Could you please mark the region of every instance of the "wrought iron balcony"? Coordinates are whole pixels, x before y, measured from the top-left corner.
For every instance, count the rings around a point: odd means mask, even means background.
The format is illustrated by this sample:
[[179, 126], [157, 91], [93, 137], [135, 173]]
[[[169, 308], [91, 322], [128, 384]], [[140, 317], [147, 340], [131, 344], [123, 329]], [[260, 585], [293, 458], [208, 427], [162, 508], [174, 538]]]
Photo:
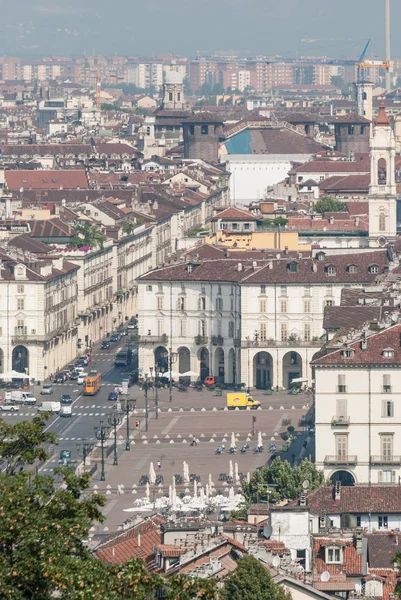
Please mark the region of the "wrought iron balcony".
[[196, 337], [195, 335], [194, 341], [196, 345], [203, 345], [208, 343], [208, 337], [206, 336], [197, 335]]
[[216, 346], [220, 346], [224, 344], [224, 338], [220, 335], [216, 335], [218, 336], [212, 336], [212, 344]]
[[163, 334], [161, 335], [141, 335], [139, 340], [139, 344], [143, 345], [148, 344], [162, 344], [164, 345], [168, 343], [168, 338], [167, 334]]

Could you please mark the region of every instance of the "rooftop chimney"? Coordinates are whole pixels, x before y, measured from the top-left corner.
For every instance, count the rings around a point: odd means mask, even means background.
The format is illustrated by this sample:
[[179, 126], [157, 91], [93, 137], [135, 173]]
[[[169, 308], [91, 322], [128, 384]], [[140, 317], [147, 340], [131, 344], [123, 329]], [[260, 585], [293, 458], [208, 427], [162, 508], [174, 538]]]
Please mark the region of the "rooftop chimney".
[[285, 246], [284, 253], [286, 255], [288, 255], [289, 251], [288, 246]]
[[340, 501], [341, 497], [341, 483], [340, 481], [336, 481], [334, 491], [334, 500], [336, 501]]
[[238, 263], [237, 267], [237, 271], [240, 272], [243, 270], [243, 266], [242, 263]]

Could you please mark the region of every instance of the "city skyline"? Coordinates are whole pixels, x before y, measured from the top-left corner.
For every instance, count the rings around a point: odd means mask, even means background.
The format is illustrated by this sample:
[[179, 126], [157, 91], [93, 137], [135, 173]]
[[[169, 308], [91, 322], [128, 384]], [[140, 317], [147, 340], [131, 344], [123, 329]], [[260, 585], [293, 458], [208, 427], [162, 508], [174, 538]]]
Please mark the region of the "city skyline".
[[[260, 3], [256, 0], [247, 3], [236, 0], [226, 0], [218, 6], [206, 3], [200, 15], [195, 5], [185, 4], [180, 0], [175, 0], [167, 6], [163, 3], [121, 5], [120, 12], [111, 12], [109, 6], [102, 2], [81, 4], [74, 0], [66, 5], [59, 0], [34, 4], [23, 1], [10, 7], [4, 16], [2, 36], [2, 54], [13, 54], [31, 58], [50, 54], [149, 55], [174, 53], [194, 57], [197, 53], [232, 52], [242, 55], [263, 54], [280, 54], [290, 57], [301, 55], [356, 56], [360, 54], [367, 39], [371, 37], [370, 56], [384, 55], [384, 3], [376, 0], [355, 0], [351, 6], [344, 0], [340, 0], [334, 5], [325, 0], [305, 0], [302, 4], [294, 0], [284, 0], [278, 6], [271, 0]], [[401, 17], [401, 5], [392, 2], [392, 52], [394, 56], [401, 55], [401, 44], [394, 34], [395, 24]], [[230, 23], [229, 27], [221, 27], [222, 20]]]

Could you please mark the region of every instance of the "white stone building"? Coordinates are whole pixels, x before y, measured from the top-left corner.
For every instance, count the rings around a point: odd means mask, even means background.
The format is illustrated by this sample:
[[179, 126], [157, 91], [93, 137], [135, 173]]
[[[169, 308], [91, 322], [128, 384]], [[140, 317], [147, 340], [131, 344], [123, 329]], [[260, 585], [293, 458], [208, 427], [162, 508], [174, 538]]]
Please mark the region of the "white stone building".
[[76, 324], [77, 296], [78, 291], [77, 280], [78, 267], [70, 262], [65, 261], [61, 256], [57, 258], [51, 257], [41, 261], [10, 249], [10, 255], [2, 253], [0, 271], [0, 372], [15, 370], [37, 380], [42, 380], [75, 357], [77, 352], [78, 329]]
[[398, 392], [401, 386], [401, 325], [397, 324], [378, 332], [364, 331], [352, 341], [346, 338], [340, 347], [313, 361], [315, 374], [316, 442], [316, 466], [324, 470], [327, 477], [345, 484], [360, 483], [376, 484], [383, 483], [398, 483], [401, 476], [401, 424], [399, 411]]
[[202, 259], [202, 250], [196, 250], [188, 261], [158, 269], [138, 279], [138, 310], [142, 344], [140, 352], [140, 367], [147, 371], [159, 361], [159, 355], [171, 351], [184, 358], [178, 361], [180, 373], [191, 370], [199, 373], [202, 379], [209, 373], [218, 376], [227, 383], [244, 383], [249, 387], [264, 389], [268, 387], [288, 388], [292, 379], [302, 377], [311, 380], [310, 362], [322, 344], [324, 306], [340, 305], [341, 291], [345, 286], [362, 287], [372, 282], [389, 268], [387, 254], [384, 250], [371, 250], [363, 253], [330, 255], [321, 251], [314, 258], [282, 253], [263, 260], [246, 260], [246, 252], [242, 261], [231, 259]]

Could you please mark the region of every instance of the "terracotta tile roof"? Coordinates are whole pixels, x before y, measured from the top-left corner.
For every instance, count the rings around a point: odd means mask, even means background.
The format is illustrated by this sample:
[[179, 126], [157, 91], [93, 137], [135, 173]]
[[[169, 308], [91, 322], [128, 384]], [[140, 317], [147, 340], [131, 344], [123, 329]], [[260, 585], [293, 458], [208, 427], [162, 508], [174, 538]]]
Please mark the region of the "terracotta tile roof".
[[352, 216], [357, 216], [368, 215], [369, 213], [369, 204], [368, 202], [360, 201], [356, 201], [354, 202], [350, 201], [345, 203], [349, 214]]
[[292, 171], [296, 173], [336, 173], [341, 176], [344, 173], [352, 173], [356, 174], [365, 173], [370, 173], [370, 163], [366, 160], [353, 161], [331, 160], [312, 160], [297, 167]]
[[269, 514], [270, 511], [267, 507], [267, 503], [254, 503], [256, 504], [252, 504], [248, 511], [249, 516], [250, 515], [262, 515]]
[[211, 220], [213, 223], [219, 220], [238, 221], [257, 221], [260, 220], [248, 211], [239, 209], [232, 207], [230, 207], [216, 214]]
[[387, 532], [379, 532], [368, 535], [368, 561], [370, 569], [393, 569], [394, 565], [393, 560], [396, 553], [401, 551], [401, 535], [398, 533], [393, 533], [385, 531]]
[[368, 174], [341, 176], [333, 176], [321, 181], [319, 186], [321, 191], [325, 192], [336, 191], [358, 192], [363, 193], [368, 193], [370, 182], [370, 173]]
[[156, 544], [154, 548], [162, 554], [163, 556], [168, 557], [175, 557], [179, 556], [184, 553], [185, 553], [185, 550], [179, 546], [162, 544]]
[[109, 539], [99, 545], [94, 551], [94, 556], [106, 562], [113, 563], [123, 563], [132, 558], [140, 558], [146, 562], [150, 562], [154, 554], [154, 545], [161, 544], [162, 538], [160, 528], [160, 518], [156, 517], [142, 522], [122, 533], [115, 534]]
[[[332, 575], [336, 575], [341, 577], [345, 574], [347, 577], [363, 574], [363, 557], [362, 553], [357, 553], [356, 544], [354, 540], [341, 540], [326, 538], [314, 538], [313, 542], [314, 542], [313, 550], [315, 562], [315, 572], [320, 575], [325, 571], [327, 571]], [[329, 564], [325, 562], [325, 547], [329, 544], [334, 544], [340, 541], [344, 543], [343, 560], [343, 564]], [[337, 588], [341, 589], [345, 588]]]
[[17, 236], [10, 239], [8, 243], [9, 246], [13, 246], [32, 253], [42, 254], [46, 254], [51, 251], [49, 247], [45, 244], [38, 240], [34, 239], [28, 235], [24, 234], [24, 235]]
[[[307, 505], [313, 513], [318, 514], [323, 510], [330, 514], [336, 514], [351, 513], [355, 514], [374, 513], [391, 513], [401, 514], [401, 487], [380, 485], [375, 487], [361, 486], [342, 486], [339, 500], [334, 500], [333, 487], [322, 487], [307, 494]], [[401, 537], [400, 539], [400, 551], [401, 549]]]
[[368, 231], [368, 223], [367, 218], [356, 223], [354, 218], [350, 217], [346, 220], [336, 219], [332, 222], [325, 218], [319, 219], [312, 219], [308, 217], [288, 217], [288, 229], [294, 231], [301, 231], [324, 232], [328, 231], [355, 232]]
[[72, 228], [57, 218], [46, 220], [38, 220], [26, 221], [30, 224], [31, 232], [31, 236], [35, 238], [41, 237], [46, 238], [69, 238], [73, 235]]
[[397, 585], [399, 581], [397, 574], [394, 570], [390, 569], [379, 569], [369, 568], [370, 579], [375, 577], [384, 581], [383, 590], [383, 594], [382, 596], [383, 600], [389, 600], [394, 593]]
[[80, 155], [84, 155], [88, 156], [92, 154], [93, 150], [91, 144], [76, 144], [65, 143], [61, 144], [13, 144], [15, 145], [0, 144], [0, 154], [4, 156], [61, 156], [72, 155], [76, 157]]
[[365, 324], [366, 322], [379, 321], [381, 317], [382, 311], [381, 307], [377, 306], [326, 306], [324, 309], [323, 328], [338, 330], [344, 328], [358, 328]]
[[133, 147], [127, 144], [121, 143], [97, 143], [96, 146], [96, 150], [99, 155], [105, 154], [109, 157], [112, 155], [117, 155], [121, 156], [127, 154], [131, 156], [134, 155], [136, 156], [138, 153]]
[[370, 124], [371, 122], [367, 119], [355, 113], [349, 113], [345, 115], [337, 115], [333, 117], [325, 120], [330, 123], [359, 124]]
[[[238, 281], [246, 284], [289, 283], [317, 284], [344, 283], [369, 283], [374, 282], [378, 274], [370, 272], [368, 267], [373, 264], [378, 265], [379, 273], [384, 273], [384, 268], [389, 264], [386, 251], [378, 250], [374, 252], [326, 256], [326, 260], [318, 260], [310, 257], [295, 259], [285, 256], [279, 259], [266, 259], [258, 261], [247, 261], [245, 252], [243, 261], [228, 259], [200, 261], [200, 264], [193, 264], [192, 271], [188, 271], [188, 265], [183, 263], [173, 265], [155, 270], [140, 277], [140, 281], [148, 280], [183, 281]], [[295, 260], [298, 266], [297, 272], [290, 272], [288, 266]], [[329, 276], [327, 266], [332, 266], [336, 268], [336, 276]], [[351, 265], [357, 265], [357, 273], [348, 272], [347, 268]], [[239, 263], [243, 269], [238, 270]], [[255, 268], [253, 262], [257, 263]]]
[[85, 189], [89, 187], [85, 170], [77, 170], [42, 170], [28, 171], [24, 170], [10, 171], [5, 171], [5, 178], [7, 186], [10, 190], [29, 189], [75, 189], [73, 188]]
[[[349, 357], [344, 356], [343, 352], [344, 348], [332, 352], [312, 362], [316, 366], [323, 365], [339, 365], [348, 366], [375, 364], [397, 365], [401, 365], [401, 346], [400, 342], [401, 330], [401, 325], [397, 324], [381, 332], [373, 334], [367, 337], [366, 346], [366, 350], [362, 349], [361, 341], [354, 342], [347, 345], [347, 349], [353, 349], [353, 356]], [[393, 348], [393, 356], [383, 356], [383, 349]]]

